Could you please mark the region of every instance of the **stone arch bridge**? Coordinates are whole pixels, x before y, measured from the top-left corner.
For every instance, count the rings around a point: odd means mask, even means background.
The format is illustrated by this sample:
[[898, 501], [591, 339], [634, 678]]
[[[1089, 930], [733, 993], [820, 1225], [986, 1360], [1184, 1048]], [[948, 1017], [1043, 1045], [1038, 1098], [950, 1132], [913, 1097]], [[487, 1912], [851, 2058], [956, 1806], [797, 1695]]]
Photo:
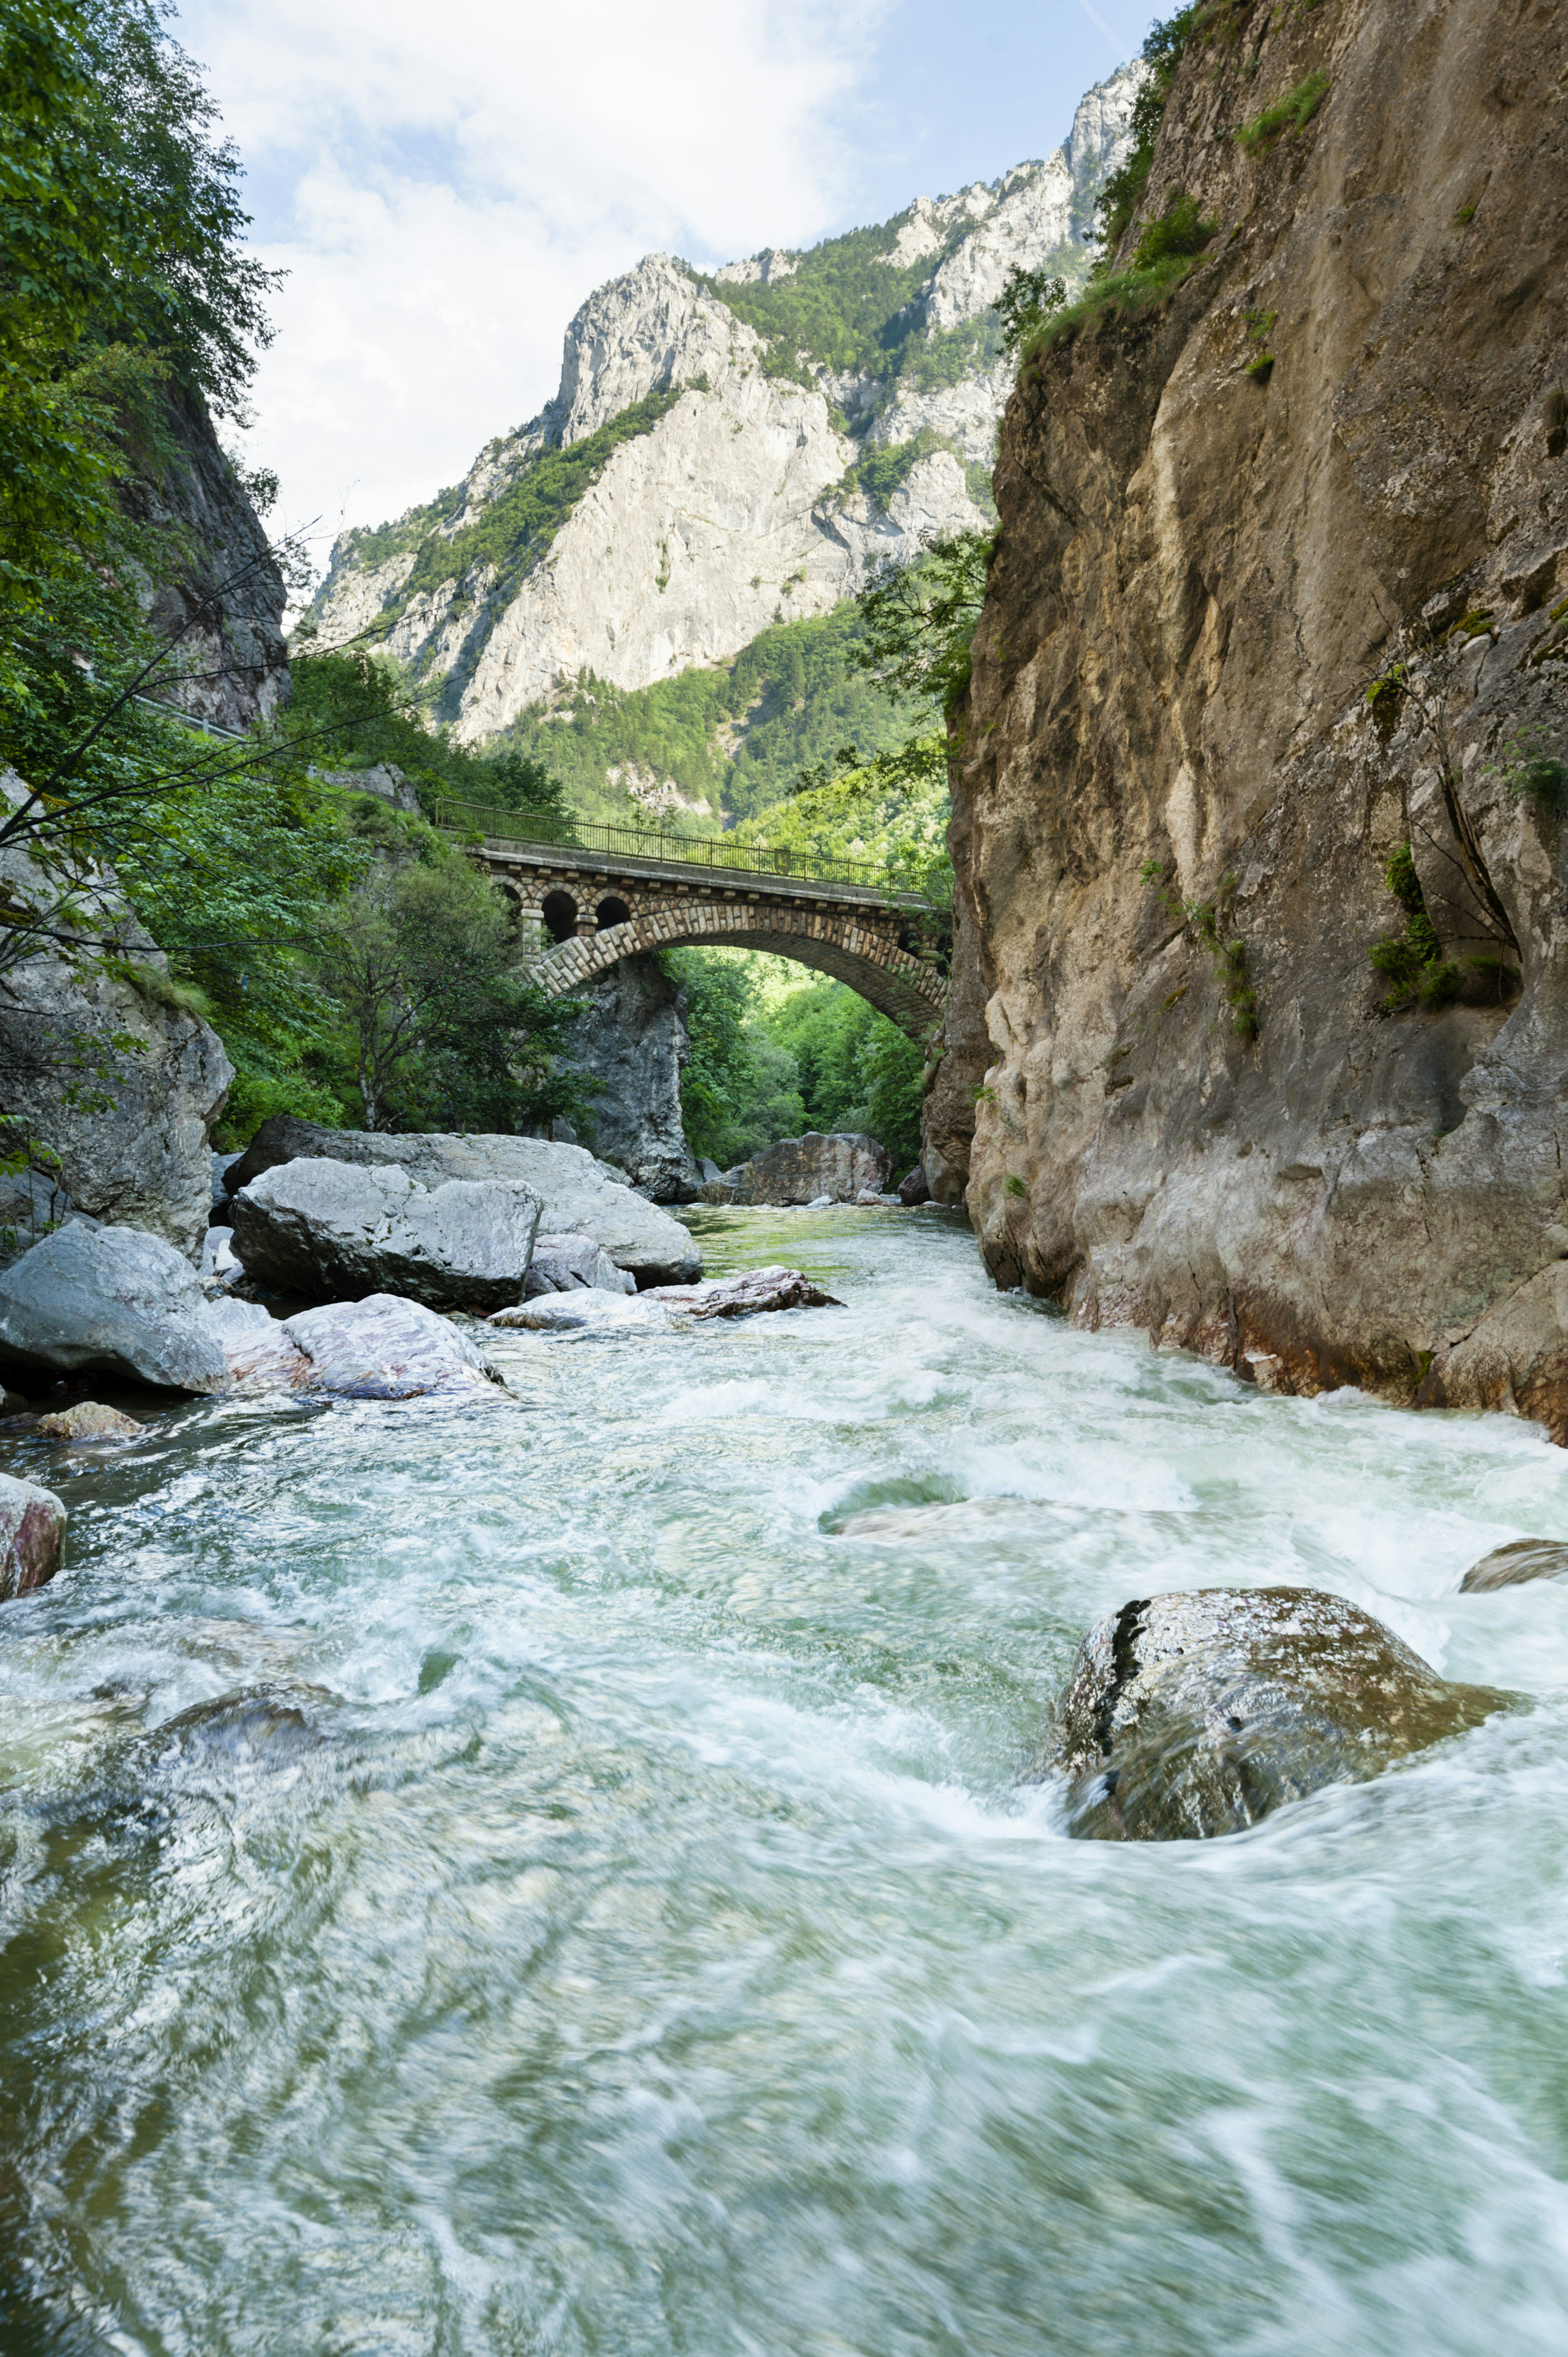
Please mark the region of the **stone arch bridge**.
[[[875, 871], [804, 854], [576, 823], [569, 829], [528, 815], [446, 802], [437, 822], [462, 839], [539, 930], [538, 980], [553, 997], [579, 986], [623, 958], [646, 951], [688, 945], [758, 949], [789, 958], [843, 981], [911, 1036], [924, 1039], [942, 1018], [948, 987], [919, 927], [931, 906], [916, 895], [890, 893], [875, 880]], [[563, 839], [543, 842], [521, 831], [531, 823]]]

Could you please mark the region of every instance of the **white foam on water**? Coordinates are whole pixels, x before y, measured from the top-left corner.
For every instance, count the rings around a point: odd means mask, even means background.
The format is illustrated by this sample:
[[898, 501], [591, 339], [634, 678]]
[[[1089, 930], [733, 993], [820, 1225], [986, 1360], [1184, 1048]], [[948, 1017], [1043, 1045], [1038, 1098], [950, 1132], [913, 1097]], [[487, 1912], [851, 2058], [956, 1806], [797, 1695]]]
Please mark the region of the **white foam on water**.
[[[356, 1403], [284, 1414], [228, 1403], [173, 1413], [125, 1462], [71, 1473], [72, 1565], [49, 1590], [0, 1611], [0, 2059], [15, 2181], [53, 2190], [0, 2228], [44, 2330], [93, 2316], [104, 2343], [220, 2357], [284, 2350], [871, 2357], [1208, 2357], [1217, 2347], [1278, 2357], [1557, 2357], [1568, 2315], [1568, 2104], [1560, 2036], [1568, 1921], [1568, 1584], [1459, 1597], [1464, 1568], [1507, 1537], [1568, 1536], [1568, 1456], [1511, 1419], [1406, 1415], [1354, 1394], [1278, 1399], [1130, 1334], [1089, 1335], [985, 1284], [969, 1236], [935, 1215], [839, 1215], [714, 1214], [713, 1261], [799, 1260], [847, 1307], [570, 1348], [529, 1333], [496, 1337], [493, 1352], [527, 1405]], [[1059, 1789], [1035, 1780], [1052, 1696], [1092, 1619], [1161, 1587], [1283, 1583], [1327, 1587], [1367, 1606], [1446, 1674], [1514, 1689], [1533, 1704], [1366, 1785], [1321, 1792], [1231, 1840], [1123, 1846], [1069, 1839]]]

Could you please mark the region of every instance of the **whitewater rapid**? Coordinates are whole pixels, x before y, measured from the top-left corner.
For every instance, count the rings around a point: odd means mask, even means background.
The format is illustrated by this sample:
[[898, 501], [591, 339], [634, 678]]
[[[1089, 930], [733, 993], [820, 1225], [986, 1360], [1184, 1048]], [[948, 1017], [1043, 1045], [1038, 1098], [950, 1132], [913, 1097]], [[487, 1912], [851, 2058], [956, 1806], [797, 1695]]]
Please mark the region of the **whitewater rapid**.
[[[1399, 1413], [1354, 1394], [1277, 1399], [1129, 1334], [1084, 1335], [984, 1279], [969, 1233], [947, 1214], [699, 1214], [710, 1271], [785, 1258], [823, 1280], [846, 1308], [617, 1340], [497, 1337], [513, 1398], [468, 1403], [200, 1402], [157, 1413], [144, 1443], [112, 1458], [9, 1443], [4, 1469], [50, 1480], [72, 1509], [67, 1572], [36, 1598], [0, 1607], [0, 2340], [7, 2357], [850, 2357], [1558, 2356], [1568, 2337], [1568, 1585], [1459, 1598], [1463, 1569], [1506, 1538], [1568, 1535], [1568, 1456], [1521, 1422]], [[1332, 1588], [1370, 1609], [1448, 1676], [1524, 1691], [1534, 1704], [1367, 1785], [1325, 1792], [1227, 1841], [1124, 1846], [1068, 1840], [1056, 1789], [1033, 1779], [1053, 1695], [1087, 1626], [1105, 1609], [1167, 1587], [1287, 1581]]]

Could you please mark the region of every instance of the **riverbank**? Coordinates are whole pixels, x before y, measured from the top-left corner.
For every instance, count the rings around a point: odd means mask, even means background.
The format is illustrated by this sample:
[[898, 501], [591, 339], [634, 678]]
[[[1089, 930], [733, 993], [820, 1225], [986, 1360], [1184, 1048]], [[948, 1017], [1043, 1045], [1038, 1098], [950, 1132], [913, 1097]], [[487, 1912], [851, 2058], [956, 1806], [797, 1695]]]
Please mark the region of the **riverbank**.
[[[1296, 1400], [993, 1291], [950, 1213], [697, 1211], [708, 1273], [785, 1259], [848, 1307], [613, 1341], [496, 1334], [513, 1398], [469, 1404], [217, 1399], [151, 1412], [145, 1442], [104, 1457], [13, 1444], [0, 1469], [48, 1481], [72, 1510], [67, 1570], [0, 1619], [0, 2077], [8, 2091], [0, 2255], [11, 2347], [495, 2355], [521, 2349], [828, 2352], [1555, 2352], [1568, 2294], [1559, 1952], [1568, 1896], [1568, 1593], [1554, 1584], [1460, 1598], [1463, 1569], [1508, 1537], [1568, 1534], [1562, 1453], [1517, 1420], [1400, 1414], [1349, 1393]], [[1544, 1698], [1368, 1785], [1327, 1792], [1223, 1843], [1124, 1847], [1067, 1839], [1057, 1790], [1030, 1782], [1051, 1699], [1090, 1622], [1132, 1595], [1283, 1580], [1323, 1587], [1363, 1605], [1445, 1674]]]

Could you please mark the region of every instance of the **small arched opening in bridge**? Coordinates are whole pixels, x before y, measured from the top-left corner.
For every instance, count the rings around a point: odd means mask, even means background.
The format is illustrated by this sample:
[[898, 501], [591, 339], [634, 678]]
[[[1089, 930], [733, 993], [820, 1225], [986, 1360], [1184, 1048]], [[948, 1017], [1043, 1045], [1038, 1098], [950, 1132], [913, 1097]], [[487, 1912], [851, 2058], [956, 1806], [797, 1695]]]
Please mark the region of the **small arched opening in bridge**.
[[544, 926], [553, 942], [559, 944], [574, 939], [576, 934], [578, 914], [576, 903], [571, 895], [559, 888], [546, 894], [540, 909]]
[[614, 926], [628, 922], [630, 919], [630, 910], [625, 900], [612, 894], [600, 901], [596, 911], [596, 923], [599, 931], [606, 931]]

